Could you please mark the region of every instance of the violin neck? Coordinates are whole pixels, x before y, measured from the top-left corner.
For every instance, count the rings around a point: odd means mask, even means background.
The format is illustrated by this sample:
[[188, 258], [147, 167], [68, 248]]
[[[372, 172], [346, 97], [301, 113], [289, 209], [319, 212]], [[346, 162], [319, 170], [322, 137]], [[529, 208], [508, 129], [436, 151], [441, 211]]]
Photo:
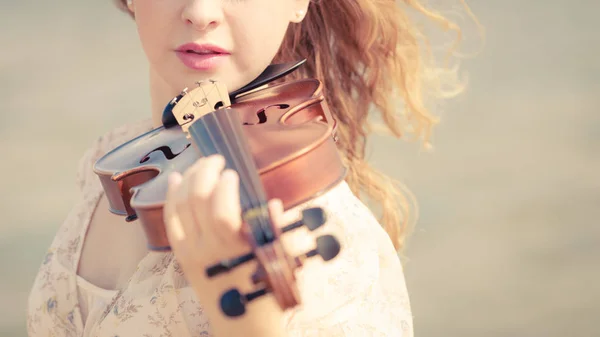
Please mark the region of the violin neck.
[[237, 172], [239, 176], [240, 188], [240, 202], [244, 219], [252, 230], [254, 238], [259, 245], [272, 241], [275, 237], [270, 228], [270, 218], [267, 206], [267, 198], [255, 163], [250, 149], [246, 140], [239, 114], [235, 109], [227, 108], [222, 108], [205, 115], [191, 123], [188, 130], [192, 142], [200, 152], [202, 156], [208, 156], [216, 154], [222, 155], [226, 162], [226, 167]]

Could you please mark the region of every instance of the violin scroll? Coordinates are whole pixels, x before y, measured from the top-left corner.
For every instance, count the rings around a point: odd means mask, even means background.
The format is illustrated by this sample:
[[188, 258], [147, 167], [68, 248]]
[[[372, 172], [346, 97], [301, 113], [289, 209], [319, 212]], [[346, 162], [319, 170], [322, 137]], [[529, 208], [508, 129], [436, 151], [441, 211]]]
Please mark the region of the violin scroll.
[[[293, 308], [301, 302], [300, 296], [296, 287], [294, 274], [295, 270], [303, 266], [305, 260], [312, 257], [319, 256], [326, 262], [336, 257], [340, 251], [339, 241], [333, 235], [323, 235], [316, 238], [316, 248], [293, 258], [287, 254], [279, 241], [260, 247], [254, 252], [241, 257], [247, 257], [251, 255], [258, 258], [259, 265], [252, 277], [253, 284], [260, 286], [256, 290], [243, 295], [238, 289], [234, 288], [227, 291], [222, 295], [220, 303], [222, 312], [229, 317], [242, 316], [246, 311], [246, 305], [252, 301], [268, 294], [274, 295], [281, 309]], [[228, 269], [228, 271], [240, 265], [239, 264]]]
[[[302, 211], [302, 219], [286, 226], [281, 229], [281, 233], [285, 233], [301, 227], [306, 226], [311, 232], [326, 223], [326, 216], [324, 210], [321, 208], [315, 207], [313, 208], [309, 208]], [[252, 252], [236, 258], [223, 260], [218, 263], [211, 266], [206, 269], [206, 275], [209, 277], [213, 277], [225, 272], [227, 272], [247, 262], [252, 261], [255, 257], [254, 253]]]
[[[268, 286], [264, 286], [256, 290], [246, 294], [242, 294], [238, 289], [231, 289], [227, 291], [222, 295], [220, 303], [221, 309], [226, 316], [235, 317], [245, 314], [247, 304], [254, 300], [272, 292]], [[326, 262], [336, 257], [341, 248], [336, 238], [330, 235], [324, 235], [317, 238], [316, 243], [316, 248], [294, 259], [299, 268], [305, 259], [319, 255]], [[280, 301], [280, 307], [285, 310], [298, 304], [300, 301], [292, 297], [293, 299], [288, 306], [286, 302]], [[257, 279], [255, 284], [262, 282], [264, 280]], [[291, 292], [293, 297], [297, 293]]]
[[[226, 292], [221, 298], [221, 309], [227, 316], [234, 317], [243, 315], [247, 304], [253, 300], [270, 293], [274, 292], [272, 280], [268, 279], [267, 271], [260, 266], [252, 276], [252, 280], [255, 285], [262, 285], [259, 289], [247, 294], [242, 294], [236, 289], [232, 289]], [[305, 260], [312, 257], [319, 256], [325, 261], [329, 261], [337, 256], [341, 248], [337, 239], [331, 235], [323, 235], [316, 238], [316, 247], [302, 255], [292, 258], [285, 256], [280, 247], [266, 247], [262, 250], [270, 249], [273, 251], [280, 250], [282, 256], [278, 256], [283, 259], [292, 273], [298, 268], [303, 266]], [[311, 232], [324, 224], [326, 220], [324, 211], [320, 208], [310, 208], [303, 211], [303, 218], [293, 223], [282, 228], [280, 233], [285, 233], [306, 226]], [[254, 260], [257, 256], [254, 251], [236, 258], [224, 260], [206, 269], [206, 273], [208, 277], [214, 277], [222, 273], [230, 271], [239, 266], [247, 262]], [[287, 292], [284, 296], [276, 296], [282, 309], [286, 309], [297, 305], [299, 302], [295, 289], [286, 289], [284, 285], [278, 284], [278, 290]], [[261, 257], [266, 258], [264, 251]], [[282, 261], [277, 261], [280, 265]]]

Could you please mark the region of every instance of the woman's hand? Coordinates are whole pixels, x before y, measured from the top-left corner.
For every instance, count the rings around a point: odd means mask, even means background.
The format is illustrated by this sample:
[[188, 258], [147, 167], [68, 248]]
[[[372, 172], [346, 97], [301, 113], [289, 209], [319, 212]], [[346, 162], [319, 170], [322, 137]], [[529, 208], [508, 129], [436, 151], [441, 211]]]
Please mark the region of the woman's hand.
[[238, 175], [234, 171], [224, 170], [225, 162], [222, 156], [216, 155], [200, 159], [182, 175], [176, 173], [169, 176], [169, 187], [165, 207], [165, 221], [168, 238], [173, 251], [183, 268], [194, 266], [194, 272], [186, 273], [189, 282], [193, 284], [200, 282], [205, 284], [204, 275], [204, 270], [198, 266], [206, 266], [220, 260], [248, 252], [251, 248], [241, 235], [241, 211], [239, 199]]
[[[167, 235], [173, 252], [191, 286], [195, 291], [211, 321], [211, 325], [216, 335], [235, 337], [239, 333], [245, 336], [282, 336], [281, 323], [282, 314], [274, 299], [270, 296], [252, 303], [243, 318], [229, 319], [221, 313], [219, 302], [222, 294], [232, 288], [238, 288], [242, 294], [255, 290], [250, 277], [257, 264], [250, 262], [231, 271], [210, 279], [205, 275], [205, 268], [219, 261], [249, 253], [252, 249], [241, 233], [242, 226], [238, 176], [236, 172], [225, 168], [225, 160], [220, 154], [200, 159], [183, 174], [173, 174], [170, 178], [164, 213]], [[277, 223], [282, 223], [283, 209], [280, 200], [273, 200], [268, 203], [272, 218]]]

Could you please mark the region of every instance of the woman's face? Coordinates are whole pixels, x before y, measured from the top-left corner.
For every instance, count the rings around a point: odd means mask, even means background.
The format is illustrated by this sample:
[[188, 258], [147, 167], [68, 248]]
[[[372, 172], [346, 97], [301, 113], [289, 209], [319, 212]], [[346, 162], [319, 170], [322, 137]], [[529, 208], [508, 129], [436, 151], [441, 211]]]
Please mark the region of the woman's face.
[[216, 80], [224, 83], [230, 91], [240, 88], [258, 76], [271, 62], [278, 50], [290, 22], [300, 22], [306, 12], [309, 0], [133, 0], [132, 7], [142, 46], [149, 61], [152, 73], [160, 78], [174, 91], [179, 91], [186, 87], [192, 87], [196, 81], [208, 79]]

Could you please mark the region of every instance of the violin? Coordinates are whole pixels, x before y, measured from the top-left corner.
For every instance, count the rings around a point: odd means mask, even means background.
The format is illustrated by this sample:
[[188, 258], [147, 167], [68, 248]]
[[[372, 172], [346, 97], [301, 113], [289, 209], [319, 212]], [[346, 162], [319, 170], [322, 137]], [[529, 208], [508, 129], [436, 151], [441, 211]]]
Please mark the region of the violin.
[[257, 290], [244, 295], [234, 288], [221, 295], [221, 312], [230, 317], [244, 315], [248, 302], [271, 293], [283, 311], [301, 303], [294, 273], [308, 258], [319, 255], [325, 262], [335, 258], [341, 249], [338, 240], [330, 234], [317, 237], [315, 248], [300, 256], [292, 256], [286, 252], [280, 240], [282, 234], [304, 226], [312, 231], [326, 223], [326, 211], [317, 207], [303, 210], [301, 219], [284, 227], [274, 225], [267, 208], [267, 200], [279, 198], [286, 210], [310, 200], [327, 191], [344, 179], [347, 171], [337, 150], [335, 133], [336, 123], [329, 110], [323, 95], [323, 88], [320, 80], [309, 78], [275, 84], [271, 82], [293, 71], [303, 64], [304, 60], [295, 63], [271, 65], [257, 79], [230, 94], [223, 84], [212, 80], [196, 83], [197, 87], [192, 90], [185, 89], [167, 104], [162, 117], [162, 125], [119, 146], [99, 159], [94, 166], [108, 200], [111, 213], [126, 216], [126, 222], [140, 221], [146, 236], [148, 249], [154, 251], [170, 251], [163, 215], [163, 208], [168, 187], [167, 176], [174, 171], [182, 173], [202, 157], [220, 153], [225, 159], [227, 168], [235, 170], [239, 176], [242, 229], [252, 249], [249, 253], [236, 258], [223, 260], [205, 269], [207, 276], [214, 277], [255, 259], [257, 267], [250, 277]]

